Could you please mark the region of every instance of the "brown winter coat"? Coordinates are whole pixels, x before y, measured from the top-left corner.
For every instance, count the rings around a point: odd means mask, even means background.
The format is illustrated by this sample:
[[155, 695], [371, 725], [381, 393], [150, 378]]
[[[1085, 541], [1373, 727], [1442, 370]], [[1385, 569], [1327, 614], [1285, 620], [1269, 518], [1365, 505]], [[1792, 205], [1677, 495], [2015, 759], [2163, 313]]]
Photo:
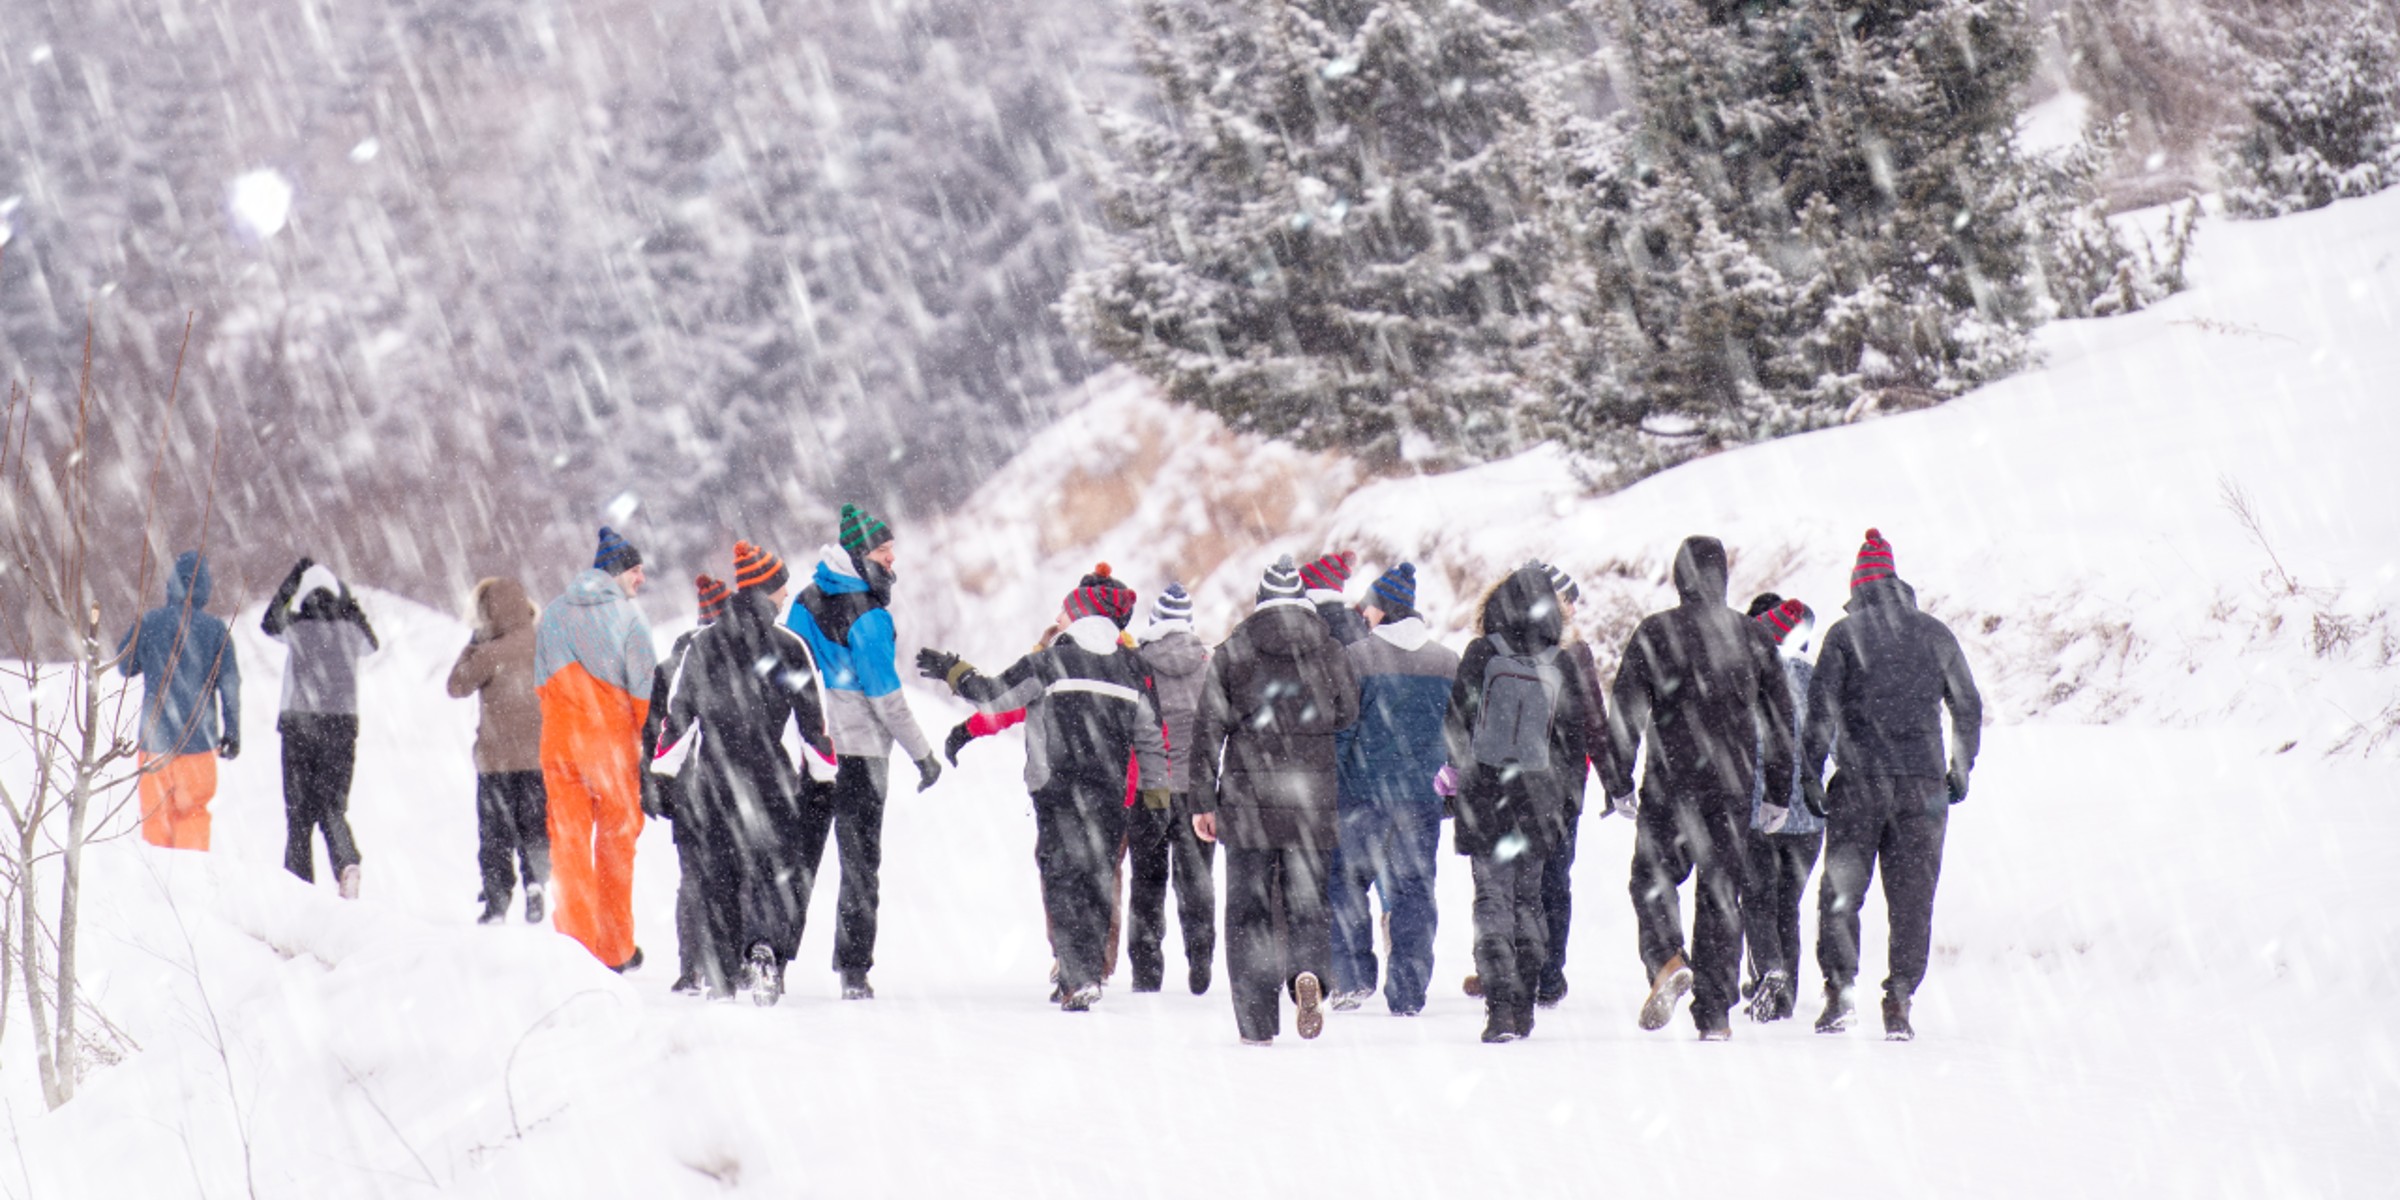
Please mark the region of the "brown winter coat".
[[471, 641], [462, 652], [448, 678], [448, 693], [457, 699], [480, 694], [481, 712], [473, 759], [480, 774], [540, 771], [541, 708], [535, 691], [536, 610], [521, 585], [507, 578], [481, 580], [476, 589], [477, 626]]

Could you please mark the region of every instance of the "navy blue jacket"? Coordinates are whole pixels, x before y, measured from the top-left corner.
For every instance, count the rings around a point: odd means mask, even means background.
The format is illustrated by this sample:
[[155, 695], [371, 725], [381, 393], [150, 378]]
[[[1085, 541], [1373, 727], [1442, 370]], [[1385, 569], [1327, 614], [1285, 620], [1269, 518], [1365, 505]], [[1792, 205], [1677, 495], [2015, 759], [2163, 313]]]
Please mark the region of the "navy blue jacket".
[[147, 612], [121, 639], [119, 670], [128, 677], [141, 676], [145, 685], [138, 749], [155, 756], [213, 752], [223, 742], [239, 743], [239, 675], [237, 658], [226, 622], [205, 611], [213, 586], [206, 560], [194, 550], [179, 555], [166, 586], [166, 604]]
[[1448, 759], [1442, 731], [1459, 662], [1458, 654], [1432, 640], [1421, 619], [1413, 618], [1381, 627], [1344, 650], [1358, 681], [1360, 715], [1357, 724], [1337, 735], [1338, 802], [1344, 809], [1365, 806], [1439, 805], [1432, 780]]

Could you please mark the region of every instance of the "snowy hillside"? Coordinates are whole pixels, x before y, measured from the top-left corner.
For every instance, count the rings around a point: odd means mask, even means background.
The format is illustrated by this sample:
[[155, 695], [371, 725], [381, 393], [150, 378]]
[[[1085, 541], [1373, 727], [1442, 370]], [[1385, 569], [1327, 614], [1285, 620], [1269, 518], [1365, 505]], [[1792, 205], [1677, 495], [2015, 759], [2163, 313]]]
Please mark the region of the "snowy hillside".
[[[1339, 462], [1257, 449], [1124, 390], [1101, 392], [943, 531], [903, 531], [903, 626], [995, 662], [1021, 647], [1077, 573], [1106, 556], [1149, 593], [1168, 570], [1202, 576], [1203, 626], [1221, 633], [1266, 553], [1338, 543], [1427, 563], [1426, 597], [1455, 629], [1468, 597], [1501, 567], [1538, 552], [1583, 574], [1604, 652], [1627, 616], [1662, 600], [1661, 565], [1683, 533], [1719, 533], [1739, 551], [1736, 587], [1776, 586], [1833, 613], [1861, 529], [1880, 524], [1930, 605], [1956, 622], [1996, 704], [1973, 796], [1955, 813], [1915, 1044], [1738, 1023], [1730, 1046], [1634, 1027], [1642, 980], [1625, 889], [1630, 827], [1593, 817], [1584, 825], [1568, 999], [1519, 1047], [1479, 1046], [1480, 1010], [1454, 983], [1469, 968], [1466, 870], [1444, 857], [1434, 999], [1420, 1019], [1337, 1014], [1321, 1041], [1240, 1048], [1225, 994], [1110, 995], [1085, 1018], [1050, 1007], [1016, 739], [979, 744], [928, 794], [894, 770], [875, 1002], [842, 1003], [827, 963], [834, 885], [829, 856], [786, 1002], [771, 1011], [670, 998], [674, 854], [663, 824], [644, 831], [635, 891], [646, 970], [619, 979], [547, 929], [476, 927], [470, 709], [440, 691], [465, 629], [447, 616], [370, 596], [387, 649], [368, 663], [355, 816], [367, 897], [350, 905], [284, 876], [274, 716], [282, 656], [241, 613], [247, 750], [225, 770], [209, 856], [112, 844], [92, 854], [86, 949], [94, 1002], [131, 1042], [66, 1108], [43, 1115], [19, 1010], [0, 1039], [0, 1091], [14, 1135], [0, 1146], [0, 1193], [25, 1196], [1257, 1196], [1313, 1187], [1372, 1195], [2381, 1196], [2400, 1169], [2389, 1116], [2400, 1109], [2400, 912], [2379, 901], [2400, 851], [2390, 743], [2349, 733], [2395, 702], [2391, 607], [2400, 596], [2399, 418], [2388, 401], [2400, 354], [2400, 192], [2281, 222], [2204, 228], [2194, 291], [2142, 316], [2052, 329], [2049, 367], [1939, 409], [1723, 455], [1592, 500], [1544, 453], [1446, 478], [1359, 483]], [[2217, 499], [2221, 477], [2239, 482], [2298, 593]], [[961, 710], [925, 692], [911, 699], [931, 731]], [[1864, 934], [1882, 946], [1880, 899]]]

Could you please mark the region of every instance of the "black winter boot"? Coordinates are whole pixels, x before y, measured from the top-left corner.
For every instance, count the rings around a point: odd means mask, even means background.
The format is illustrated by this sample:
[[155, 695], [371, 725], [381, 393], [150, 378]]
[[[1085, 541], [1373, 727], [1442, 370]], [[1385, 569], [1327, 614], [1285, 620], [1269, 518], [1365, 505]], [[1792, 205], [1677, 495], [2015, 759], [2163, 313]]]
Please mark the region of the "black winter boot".
[[509, 898], [505, 893], [493, 898], [488, 892], [485, 898], [485, 908], [477, 920], [478, 925], [493, 925], [503, 923], [507, 916]]
[[1191, 994], [1196, 996], [1206, 994], [1211, 986], [1213, 969], [1212, 957], [1203, 956], [1190, 960], [1188, 975], [1188, 984]]
[[1914, 1033], [1910, 1020], [1911, 999], [1907, 997], [1887, 993], [1883, 1002], [1883, 1017], [1886, 1040], [1904, 1042], [1913, 1040]]
[[1518, 1018], [1515, 1007], [1498, 1001], [1487, 1001], [1487, 1023], [1480, 1040], [1487, 1044], [1504, 1044], [1521, 1040], [1525, 1035], [1518, 1029]]
[[1854, 1017], [1854, 1006], [1849, 989], [1828, 980], [1825, 990], [1825, 1006], [1814, 1026], [1816, 1032], [1822, 1034], [1840, 1033], [1849, 1030]]

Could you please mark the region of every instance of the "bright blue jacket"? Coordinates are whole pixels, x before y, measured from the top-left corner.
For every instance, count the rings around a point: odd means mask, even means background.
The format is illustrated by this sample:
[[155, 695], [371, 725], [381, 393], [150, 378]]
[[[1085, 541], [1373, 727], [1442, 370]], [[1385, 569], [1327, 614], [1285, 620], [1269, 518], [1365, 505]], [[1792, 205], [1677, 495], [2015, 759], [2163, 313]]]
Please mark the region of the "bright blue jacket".
[[190, 550], [179, 556], [166, 587], [166, 604], [145, 614], [121, 639], [119, 670], [128, 677], [141, 676], [145, 684], [138, 748], [155, 756], [214, 752], [221, 740], [239, 741], [239, 675], [237, 658], [226, 622], [205, 611], [213, 584], [205, 558]]
[[896, 630], [883, 600], [873, 595], [867, 581], [845, 569], [848, 561], [837, 548], [827, 547], [815, 568], [811, 586], [791, 608], [784, 624], [806, 641], [817, 663], [826, 693], [828, 728], [837, 755], [845, 757], [885, 757], [896, 739], [914, 761], [924, 760], [932, 751], [905, 705], [897, 663]]
[[1459, 655], [1432, 640], [1420, 620], [1411, 619], [1380, 627], [1344, 649], [1360, 687], [1360, 717], [1354, 726], [1337, 735], [1337, 773], [1339, 804], [1345, 808], [1440, 804], [1432, 781], [1448, 760], [1444, 731]]

